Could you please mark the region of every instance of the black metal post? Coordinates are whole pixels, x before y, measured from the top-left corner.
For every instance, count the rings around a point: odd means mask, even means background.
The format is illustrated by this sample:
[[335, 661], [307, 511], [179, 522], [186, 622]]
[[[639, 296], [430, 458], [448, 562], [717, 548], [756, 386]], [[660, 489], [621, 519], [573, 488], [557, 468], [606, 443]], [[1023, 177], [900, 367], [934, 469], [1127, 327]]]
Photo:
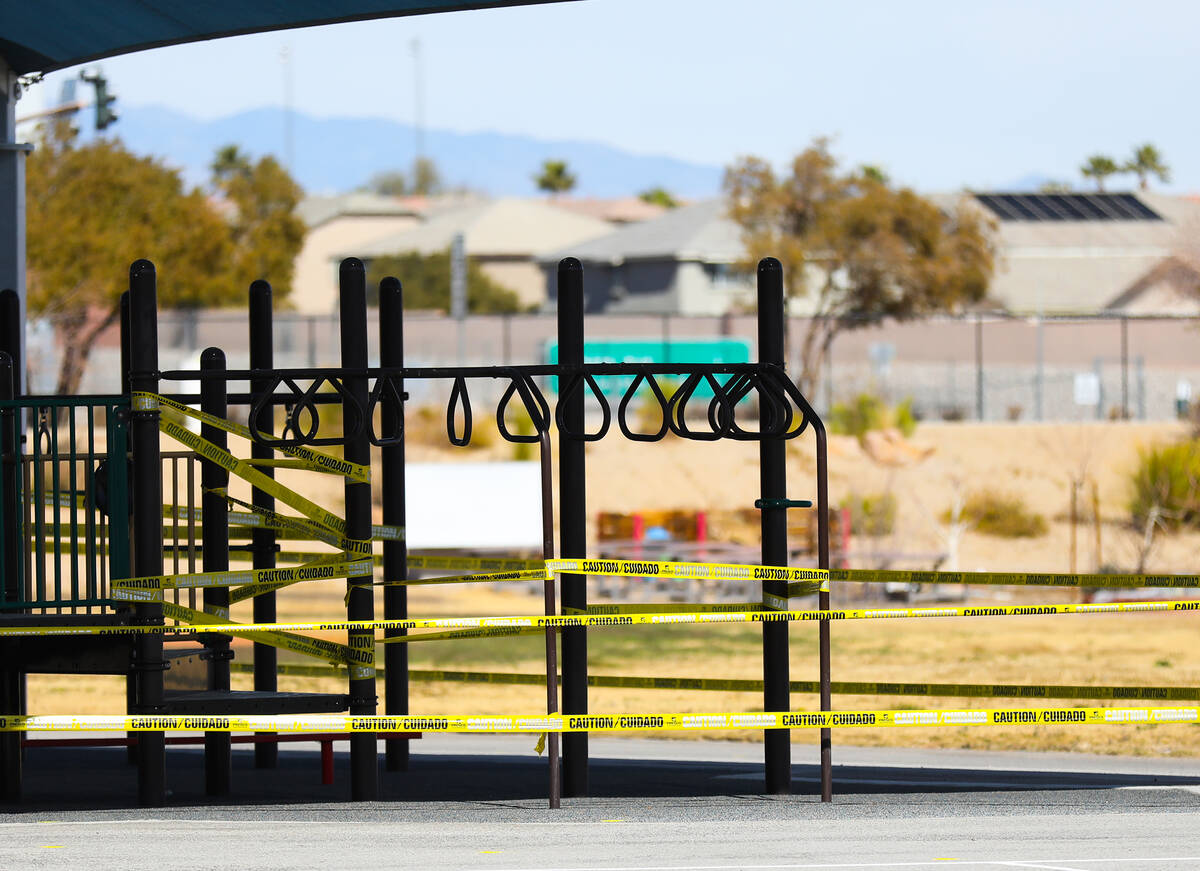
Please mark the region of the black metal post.
[[[22, 588], [20, 578], [21, 564], [20, 505], [17, 488], [19, 477], [19, 435], [20, 417], [16, 409], [2, 409], [0, 413], [0, 533], [2, 556], [0, 567], [3, 577], [0, 597], [9, 602], [21, 600]], [[3, 782], [3, 801], [11, 803], [19, 802], [22, 790], [22, 732], [5, 732], [0, 734], [0, 776]], [[3, 656], [3, 667], [0, 673], [0, 714], [21, 715], [21, 666], [19, 654], [19, 641], [6, 641], [0, 649]], [[7, 346], [0, 350], [0, 399], [10, 400], [16, 397], [16, 363]], [[10, 315], [7, 297], [12, 291], [4, 291], [0, 312], [5, 319], [5, 334], [0, 339], [8, 341], [7, 319]]]
[[[365, 370], [368, 364], [365, 271], [362, 261], [348, 257], [341, 263], [339, 279], [340, 293], [341, 360], [344, 369]], [[353, 463], [370, 464], [369, 421], [365, 420], [368, 401], [368, 383], [365, 375], [344, 376], [343, 421], [347, 428], [357, 419], [360, 429], [344, 439], [344, 458]], [[354, 800], [372, 801], [378, 798], [377, 737], [374, 733], [352, 733], [351, 738], [351, 792]], [[348, 480], [345, 484], [346, 536], [354, 540], [369, 540], [371, 536], [371, 485]], [[372, 670], [369, 676], [356, 678], [352, 672], [349, 682], [350, 714], [373, 715], [377, 710], [376, 680]], [[373, 588], [348, 581], [347, 620], [374, 620]], [[374, 631], [355, 630], [348, 633], [348, 644], [353, 651], [375, 650]]]
[[[382, 519], [384, 524], [405, 527], [406, 518], [403, 380], [398, 378], [396, 387], [401, 401], [391, 401], [385, 396], [381, 410], [381, 432], [400, 433], [399, 445], [381, 448], [381, 477]], [[403, 293], [400, 281], [389, 276], [381, 281], [379, 287], [379, 341], [381, 367], [404, 367], [403, 329]], [[409, 711], [408, 644], [394, 643], [384, 647], [385, 681], [385, 712], [390, 715], [407, 715]], [[389, 539], [383, 542], [383, 581], [404, 580], [408, 578], [406, 540], [394, 541]], [[402, 586], [385, 586], [383, 595], [384, 619], [398, 620], [407, 618], [407, 588]], [[407, 741], [386, 741], [385, 766], [388, 771], [407, 770], [409, 762], [409, 745]], [[404, 636], [406, 629], [390, 629], [385, 631], [386, 638]]]
[[[568, 438], [559, 431], [560, 517], [560, 552], [565, 559], [586, 557], [586, 500], [585, 445], [583, 441]], [[584, 301], [582, 264], [576, 258], [564, 258], [558, 265], [557, 304], [558, 326], [558, 359], [561, 367], [582, 366], [584, 357]], [[588, 710], [587, 636], [585, 627], [569, 627], [561, 632], [562, 662], [562, 709], [566, 714], [586, 714]], [[586, 796], [588, 792], [588, 733], [572, 732], [563, 734], [563, 794], [568, 797]], [[565, 573], [561, 578], [561, 599], [563, 608], [587, 609], [586, 575]], [[582, 432], [584, 424], [584, 390], [579, 390], [569, 399], [564, 408], [564, 422], [574, 432]], [[560, 395], [564, 381], [559, 378]]]
[[[130, 343], [130, 293], [128, 290], [122, 293], [120, 300], [120, 344], [121, 394], [127, 398], [131, 395], [130, 374], [131, 360]], [[130, 713], [135, 709], [137, 697], [137, 682], [136, 675], [132, 670], [126, 677], [126, 708]], [[137, 732], [130, 731], [126, 733], [129, 740], [126, 750], [128, 765], [138, 765]]]
[[[549, 432], [548, 428], [539, 435], [543, 533], [543, 559], [548, 561], [554, 558], [553, 468]], [[547, 714], [558, 713], [558, 674], [557, 631], [548, 627], [545, 632], [546, 652]], [[561, 733], [552, 731], [547, 736], [549, 791], [549, 807], [556, 810], [561, 804], [560, 745]], [[544, 611], [547, 616], [554, 616], [557, 610], [554, 574], [550, 573], [544, 581]]]
[[[162, 538], [162, 475], [159, 436], [159, 412], [156, 407], [134, 408], [131, 413], [130, 438], [133, 479], [133, 547], [135, 577], [163, 575]], [[155, 268], [148, 260], [137, 260], [130, 268], [130, 384], [134, 392], [158, 393], [158, 348]], [[143, 632], [136, 640], [133, 668], [136, 679], [136, 698], [133, 714], [155, 715], [165, 713], [163, 635]], [[138, 799], [141, 806], [161, 806], [165, 801], [165, 744], [163, 731], [138, 733]], [[164, 620], [162, 602], [145, 602], [134, 605], [134, 622], [143, 625], [161, 625]]]
[[23, 374], [20, 368], [20, 361], [24, 359], [23, 352], [23, 325], [20, 315], [20, 301], [16, 291], [9, 289], [0, 290], [0, 350], [9, 354], [15, 378], [13, 382], [13, 398], [22, 395]]
[[[203, 571], [208, 572], [221, 572], [229, 570], [229, 534], [227, 505], [218, 492], [228, 487], [229, 473], [217, 463], [201, 458], [203, 544]], [[223, 796], [230, 794], [232, 777], [231, 735], [227, 732], [205, 732], [205, 773], [206, 795]], [[201, 410], [220, 418], [228, 417], [225, 353], [218, 348], [209, 347], [201, 355], [201, 372], [215, 377], [201, 379]], [[207, 658], [207, 687], [209, 691], [226, 692], [230, 691], [230, 662], [232, 655], [229, 636], [210, 634], [206, 638]], [[203, 590], [204, 607], [229, 609], [230, 593], [228, 587], [210, 587]], [[227, 448], [227, 436], [224, 430], [202, 422], [201, 437], [222, 448]]]
[[[265, 280], [255, 280], [249, 287], [249, 360], [251, 369], [265, 372], [273, 369], [273, 329], [272, 288]], [[277, 648], [256, 642], [253, 646], [254, 691], [275, 693], [278, 689], [277, 664]], [[255, 528], [252, 532], [253, 568], [275, 568], [276, 535], [272, 529]], [[252, 598], [253, 622], [260, 623], [275, 622], [277, 617], [275, 592], [270, 592]], [[278, 743], [269, 741], [254, 744], [255, 767], [261, 769], [275, 768], [278, 760]], [[255, 423], [258, 432], [274, 432], [274, 407], [267, 403]], [[258, 488], [252, 488], [251, 502], [258, 507], [273, 511], [275, 507], [275, 497]], [[250, 380], [250, 391], [255, 396], [270, 391], [271, 377], [264, 375]], [[270, 447], [252, 444], [251, 455], [253, 459], [271, 459], [274, 453]], [[270, 467], [259, 467], [259, 471], [273, 478], [274, 472]]]
[[[759, 442], [760, 464], [762, 559], [763, 565], [786, 566], [788, 561], [786, 500], [786, 443], [780, 439], [764, 439]], [[758, 355], [761, 363], [784, 367], [784, 295], [782, 265], [775, 258], [765, 258], [759, 262], [757, 272], [758, 310]], [[781, 712], [790, 710], [789, 682], [790, 678], [788, 622], [765, 622], [763, 628], [764, 711]], [[791, 762], [790, 731], [783, 729], [764, 730], [765, 766], [765, 790], [766, 794], [785, 795], [791, 792]], [[787, 583], [778, 581], [763, 581], [762, 593], [787, 598]], [[760, 416], [767, 413], [765, 408], [760, 408]], [[762, 426], [768, 427], [764, 416]]]

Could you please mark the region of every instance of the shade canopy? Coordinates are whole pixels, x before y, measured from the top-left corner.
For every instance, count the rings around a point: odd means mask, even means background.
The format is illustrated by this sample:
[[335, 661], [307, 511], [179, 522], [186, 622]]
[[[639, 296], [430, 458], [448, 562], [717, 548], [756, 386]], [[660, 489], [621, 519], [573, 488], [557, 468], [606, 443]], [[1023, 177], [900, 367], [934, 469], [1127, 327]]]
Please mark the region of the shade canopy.
[[459, 0], [204, 0], [103, 0], [16, 0], [0, 4], [0, 55], [15, 73], [46, 72], [126, 52], [235, 35], [361, 20], [461, 10], [558, 2], [562, 0], [486, 0], [482, 3]]

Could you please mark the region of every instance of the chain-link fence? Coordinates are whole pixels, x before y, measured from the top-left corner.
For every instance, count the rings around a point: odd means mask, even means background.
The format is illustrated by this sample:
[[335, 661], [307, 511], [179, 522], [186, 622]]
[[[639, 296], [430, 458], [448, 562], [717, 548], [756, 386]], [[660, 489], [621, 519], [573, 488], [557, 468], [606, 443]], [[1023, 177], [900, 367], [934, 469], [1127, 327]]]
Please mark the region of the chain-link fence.
[[[974, 316], [928, 320], [841, 331], [827, 350], [810, 399], [820, 412], [867, 391], [894, 402], [910, 397], [915, 411], [923, 419], [1056, 421], [1121, 418], [1160, 420], [1176, 417], [1200, 387], [1200, 319], [1151, 317], [1015, 318]], [[546, 361], [556, 330], [555, 315], [471, 316], [460, 322], [438, 315], [410, 314], [405, 323], [406, 361], [411, 365], [527, 364]], [[697, 317], [641, 316], [589, 316], [586, 327], [589, 340], [637, 340], [641, 348], [660, 346], [659, 360], [670, 360], [672, 348], [697, 339], [744, 339], [753, 360], [756, 334], [754, 316]], [[237, 311], [162, 312], [158, 333], [163, 368], [196, 368], [203, 348], [217, 345], [226, 351], [231, 369], [248, 365], [248, 332], [245, 315]], [[312, 316], [281, 312], [275, 315], [275, 364], [280, 367], [336, 365], [339, 360], [337, 316]], [[60, 354], [52, 328], [33, 323], [29, 331], [30, 386], [34, 392], [52, 392]], [[104, 333], [93, 350], [81, 391], [99, 393], [119, 390], [119, 339], [115, 329]], [[800, 350], [809, 321], [796, 317], [789, 322], [789, 370], [798, 377]], [[370, 323], [371, 359], [375, 363], [377, 327]], [[436, 397], [415, 393], [414, 401], [435, 401]], [[414, 389], [437, 390], [443, 386], [426, 384]]]

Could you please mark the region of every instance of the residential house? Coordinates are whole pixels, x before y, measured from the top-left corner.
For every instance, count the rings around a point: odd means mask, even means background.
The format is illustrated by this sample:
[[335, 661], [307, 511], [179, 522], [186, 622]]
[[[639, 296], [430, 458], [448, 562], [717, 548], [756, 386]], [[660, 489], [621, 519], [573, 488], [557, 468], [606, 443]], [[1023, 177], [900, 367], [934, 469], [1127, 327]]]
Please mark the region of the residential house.
[[315, 196], [304, 198], [297, 211], [308, 227], [303, 247], [295, 261], [292, 291], [288, 299], [294, 309], [304, 314], [329, 314], [337, 309], [339, 255], [384, 236], [417, 226], [430, 211], [436, 211], [438, 203], [424, 197], [393, 197], [361, 192], [335, 196]]
[[516, 293], [524, 307], [538, 306], [545, 301], [545, 282], [538, 262], [546, 253], [563, 248], [578, 246], [586, 241], [610, 232], [613, 225], [599, 218], [573, 213], [544, 200], [511, 198], [472, 202], [431, 215], [425, 223], [340, 252], [345, 256], [353, 255], [366, 259], [412, 252], [431, 254], [448, 250], [457, 234], [463, 235], [466, 255], [491, 279]]
[[591, 241], [562, 248], [541, 259], [549, 301], [554, 304], [556, 288], [556, 267], [560, 258], [573, 255], [584, 263], [586, 305], [587, 312], [709, 315], [722, 314], [740, 301], [753, 299], [753, 280], [737, 268], [745, 256], [738, 226], [725, 215], [726, 207], [722, 199], [710, 199], [667, 211], [653, 219], [627, 225]]
[[[1019, 314], [1131, 313], [1146, 314], [1193, 314], [1200, 311], [1200, 298], [1188, 297], [1186, 274], [1190, 268], [1195, 287], [1195, 269], [1176, 259], [1189, 233], [1200, 236], [1200, 203], [1186, 198], [1139, 192], [1135, 193], [975, 193], [968, 196], [968, 204], [980, 208], [996, 222], [998, 258], [988, 297], [1000, 308]], [[943, 195], [933, 198], [946, 206], [960, 197]]]
[[[961, 206], [980, 210], [996, 224], [997, 263], [988, 298], [993, 307], [1021, 314], [1070, 314], [1126, 311], [1141, 314], [1200, 313], [1197, 257], [1179, 252], [1200, 250], [1200, 201], [1141, 192], [1110, 194], [1053, 194], [985, 193], [934, 195], [930, 198], [946, 210]], [[657, 218], [622, 227], [589, 242], [555, 251], [541, 260], [549, 299], [553, 304], [556, 286], [555, 268], [560, 257], [575, 256], [584, 263], [586, 307], [588, 312], [714, 315], [753, 301], [754, 279], [741, 268], [747, 258], [738, 226], [726, 216], [724, 200], [714, 199], [668, 211]], [[809, 310], [802, 295], [789, 307], [792, 314], [803, 316]]]

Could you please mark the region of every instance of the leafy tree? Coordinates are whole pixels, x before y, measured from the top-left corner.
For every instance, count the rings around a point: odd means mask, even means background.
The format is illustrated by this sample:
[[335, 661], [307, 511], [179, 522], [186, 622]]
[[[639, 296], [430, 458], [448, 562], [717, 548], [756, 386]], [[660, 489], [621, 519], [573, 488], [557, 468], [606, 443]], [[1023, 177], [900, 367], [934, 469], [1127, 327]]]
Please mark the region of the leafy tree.
[[[302, 190], [273, 156], [266, 156], [254, 163], [233, 144], [220, 149], [212, 165], [214, 189], [234, 208], [229, 221], [230, 233], [234, 248], [228, 270], [228, 280], [236, 288], [245, 290], [254, 279], [267, 278], [277, 298], [283, 299], [290, 292], [294, 262], [302, 246], [306, 228], [296, 209], [303, 195]], [[195, 300], [196, 305], [209, 304], [207, 300]]]
[[374, 173], [362, 190], [384, 196], [400, 197], [409, 194], [409, 189], [407, 176], [403, 172], [396, 170]]
[[[369, 303], [376, 306], [378, 282], [386, 276], [396, 276], [404, 285], [404, 309], [450, 311], [451, 253], [447, 250], [427, 255], [413, 252], [372, 259], [367, 265], [367, 280]], [[486, 314], [515, 313], [524, 310], [517, 294], [489, 278], [477, 264], [468, 258], [467, 275], [467, 299], [469, 312]]]
[[431, 158], [418, 157], [414, 162], [410, 172], [406, 173], [399, 170], [390, 170], [374, 174], [361, 189], [370, 192], [385, 196], [398, 197], [412, 195], [421, 195], [428, 196], [442, 193], [445, 187], [435, 162]]
[[435, 195], [442, 192], [444, 186], [439, 172], [436, 165], [432, 159], [425, 157], [418, 157], [414, 162], [412, 172], [412, 182], [411, 193], [424, 196]]
[[661, 187], [654, 187], [642, 192], [638, 195], [639, 199], [649, 204], [661, 206], [667, 209], [672, 209], [676, 208], [680, 205], [678, 200], [668, 191]]
[[732, 219], [740, 225], [750, 263], [771, 255], [782, 261], [789, 296], [810, 298], [812, 312], [802, 341], [800, 387], [810, 392], [817, 382], [824, 351], [839, 332], [878, 324], [890, 318], [903, 320], [949, 311], [984, 298], [993, 269], [994, 251], [990, 225], [981, 211], [964, 204], [947, 213], [907, 188], [897, 188], [861, 170], [841, 173], [825, 139], [819, 139], [794, 159], [787, 175], [778, 175], [764, 159], [744, 157], [726, 170], [724, 186]]
[[1148, 189], [1148, 181], [1150, 176], [1155, 176], [1164, 183], [1168, 183], [1170, 179], [1170, 169], [1165, 163], [1158, 149], [1149, 142], [1139, 147], [1135, 148], [1133, 157], [1122, 166], [1123, 171], [1134, 173], [1138, 177], [1140, 189], [1144, 191]]
[[1074, 192], [1074, 188], [1069, 182], [1050, 180], [1042, 183], [1038, 189], [1038, 193], [1049, 194], [1069, 194]]
[[569, 191], [575, 187], [577, 179], [575, 175], [569, 172], [566, 161], [548, 159], [543, 162], [541, 171], [533, 177], [538, 189], [553, 194]]
[[890, 175], [881, 167], [877, 165], [863, 165], [860, 169], [862, 176], [868, 180], [880, 184], [887, 185], [891, 183]]
[[1122, 170], [1113, 159], [1105, 155], [1094, 155], [1089, 157], [1080, 170], [1082, 175], [1093, 180], [1097, 187], [1097, 191], [1101, 193], [1105, 192], [1105, 181], [1108, 177], [1118, 173]]
[[76, 394], [95, 338], [119, 318], [119, 297], [126, 288], [129, 263], [140, 257], [151, 256], [160, 267], [159, 300], [164, 305], [222, 304], [242, 298], [246, 287], [231, 284], [226, 269], [235, 249], [226, 221], [200, 190], [186, 191], [178, 172], [151, 158], [134, 155], [117, 140], [98, 138], [80, 147], [70, 126], [62, 122], [50, 128], [26, 163], [27, 251], [27, 302], [31, 315], [47, 318], [56, 326], [63, 349], [56, 389], [59, 394]]

